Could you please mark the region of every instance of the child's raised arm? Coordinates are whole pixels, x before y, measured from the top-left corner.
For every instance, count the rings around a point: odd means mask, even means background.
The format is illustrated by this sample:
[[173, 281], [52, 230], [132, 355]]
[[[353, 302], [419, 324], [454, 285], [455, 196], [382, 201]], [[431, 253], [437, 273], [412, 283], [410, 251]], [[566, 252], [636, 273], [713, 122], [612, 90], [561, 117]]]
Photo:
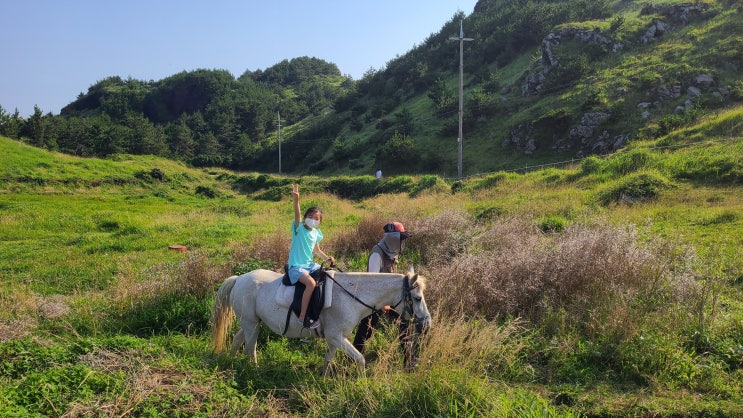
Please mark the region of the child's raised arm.
[[294, 228], [299, 227], [301, 223], [301, 214], [299, 202], [299, 191], [298, 184], [292, 184], [292, 194], [294, 210], [295, 219], [295, 223]]

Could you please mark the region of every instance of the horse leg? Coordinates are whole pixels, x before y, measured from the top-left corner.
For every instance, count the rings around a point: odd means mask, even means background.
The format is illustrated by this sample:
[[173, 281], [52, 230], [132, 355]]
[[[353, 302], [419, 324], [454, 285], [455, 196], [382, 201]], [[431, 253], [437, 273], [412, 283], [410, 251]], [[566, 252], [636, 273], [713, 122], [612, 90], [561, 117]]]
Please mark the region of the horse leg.
[[245, 321], [246, 323], [241, 322], [242, 330], [247, 330], [244, 334], [245, 352], [253, 361], [253, 362], [257, 367], [257, 341], [259, 329], [259, 322], [253, 322]]
[[322, 374], [323, 377], [327, 377], [329, 369], [329, 366], [334, 356], [337, 349], [337, 348], [333, 346], [330, 344], [328, 344], [328, 350], [325, 355], [325, 359]]
[[241, 327], [236, 334], [233, 339], [232, 347], [231, 348], [231, 356], [235, 355], [237, 351], [244, 342], [244, 332], [242, 327]]
[[337, 349], [339, 348], [355, 362], [359, 373], [361, 375], [365, 374], [365, 358], [353, 345], [347, 338], [340, 336], [342, 337], [326, 337], [326, 341], [328, 342], [328, 350], [325, 356], [325, 362], [322, 375], [325, 377], [329, 367], [329, 365], [333, 358]]

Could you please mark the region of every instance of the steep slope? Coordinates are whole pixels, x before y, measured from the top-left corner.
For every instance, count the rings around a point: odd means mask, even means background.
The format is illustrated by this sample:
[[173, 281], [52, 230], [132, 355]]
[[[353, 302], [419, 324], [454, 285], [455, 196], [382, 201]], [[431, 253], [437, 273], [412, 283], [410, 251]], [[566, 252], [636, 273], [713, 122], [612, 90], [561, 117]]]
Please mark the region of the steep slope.
[[[677, 3], [672, 1], [645, 6], [643, 2], [499, 2], [483, 0], [463, 22], [465, 35], [476, 40], [465, 44], [464, 166], [466, 175], [564, 160], [615, 151], [631, 141], [657, 137], [743, 99], [739, 69], [743, 64], [742, 17], [736, 2]], [[455, 16], [441, 30], [404, 56], [390, 62], [386, 68], [358, 82], [357, 95], [336, 105], [336, 112], [321, 122], [333, 129], [302, 136], [301, 140], [334, 141], [332, 149], [304, 164], [307, 170], [366, 172], [381, 168], [387, 172], [431, 172], [451, 176], [456, 172], [457, 100], [457, 47], [447, 37], [458, 33], [460, 16]], [[414, 156], [403, 161], [389, 157], [396, 153]]]

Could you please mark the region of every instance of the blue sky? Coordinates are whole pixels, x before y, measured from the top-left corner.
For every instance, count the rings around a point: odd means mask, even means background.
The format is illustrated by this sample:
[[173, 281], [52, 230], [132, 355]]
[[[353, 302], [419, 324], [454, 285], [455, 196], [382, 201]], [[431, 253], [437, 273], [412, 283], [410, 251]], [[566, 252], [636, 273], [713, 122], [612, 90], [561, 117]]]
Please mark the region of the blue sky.
[[118, 1], [68, 0], [0, 0], [0, 104], [8, 114], [18, 109], [22, 117], [31, 116], [35, 104], [45, 113], [59, 114], [59, 110], [98, 81], [110, 76], [156, 81], [179, 72], [203, 68], [229, 70], [236, 78], [247, 70], [265, 69], [283, 60], [303, 56], [316, 57], [336, 64], [341, 72], [358, 80], [370, 68], [380, 69], [398, 55], [402, 55], [440, 29], [459, 9], [469, 16], [478, 0], [381, 0], [364, 2], [351, 0], [289, 1], [216, 0], [212, 1], [136, 0]]

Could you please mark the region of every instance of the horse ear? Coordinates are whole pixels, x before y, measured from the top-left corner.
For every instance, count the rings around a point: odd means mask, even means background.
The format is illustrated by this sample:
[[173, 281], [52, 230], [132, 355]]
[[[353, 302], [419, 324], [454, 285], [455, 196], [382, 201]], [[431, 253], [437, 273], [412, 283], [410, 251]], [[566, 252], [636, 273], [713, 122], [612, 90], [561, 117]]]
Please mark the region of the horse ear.
[[414, 286], [418, 278], [418, 274], [408, 275], [409, 281], [409, 286]]
[[415, 275], [414, 266], [411, 264], [408, 268], [407, 275], [411, 276]]

